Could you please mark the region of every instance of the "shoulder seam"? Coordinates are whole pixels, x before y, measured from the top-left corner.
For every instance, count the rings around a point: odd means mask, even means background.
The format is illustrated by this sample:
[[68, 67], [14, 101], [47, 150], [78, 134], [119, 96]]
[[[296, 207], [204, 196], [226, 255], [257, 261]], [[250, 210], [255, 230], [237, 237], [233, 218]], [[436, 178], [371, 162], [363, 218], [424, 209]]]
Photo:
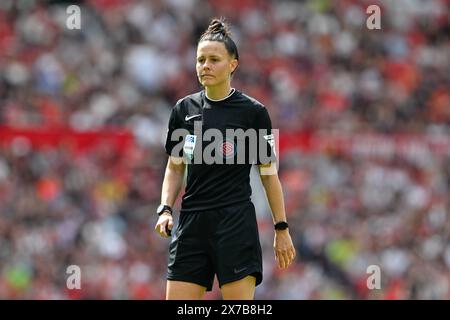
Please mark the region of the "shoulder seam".
[[200, 99], [200, 93], [202, 92], [195, 92], [197, 93], [190, 94], [185, 96], [177, 101], [177, 105], [178, 104], [188, 99], [194, 99], [192, 100]]
[[244, 97], [249, 100], [252, 104], [258, 107], [266, 108], [265, 107], [265, 105], [256, 99], [244, 93], [241, 93], [243, 96]]

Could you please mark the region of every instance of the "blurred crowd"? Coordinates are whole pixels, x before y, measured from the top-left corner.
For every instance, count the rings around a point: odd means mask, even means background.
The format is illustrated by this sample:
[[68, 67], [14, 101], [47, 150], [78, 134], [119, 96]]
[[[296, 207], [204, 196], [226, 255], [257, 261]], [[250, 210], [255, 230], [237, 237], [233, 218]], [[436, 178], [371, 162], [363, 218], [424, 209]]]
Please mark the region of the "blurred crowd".
[[[164, 299], [168, 243], [153, 231], [166, 160], [163, 146], [169, 114], [174, 103], [185, 95], [201, 90], [195, 75], [196, 42], [214, 15], [227, 17], [240, 53], [240, 66], [233, 79], [232, 86], [258, 99], [268, 107], [273, 127], [290, 134], [318, 133], [322, 136], [372, 134], [388, 140], [395, 134], [415, 137], [434, 136], [450, 141], [450, 83], [449, 0], [342, 0], [271, 1], [267, 0], [152, 0], [20, 1], [6, 0], [0, 2], [0, 129], [58, 130], [65, 127], [80, 133], [110, 129], [130, 130], [136, 142], [124, 150], [100, 144], [79, 154], [61, 144], [37, 148], [32, 142], [19, 136], [6, 144], [0, 132], [0, 299]], [[280, 170], [289, 221], [298, 254], [297, 262], [287, 271], [275, 267], [272, 222], [259, 181], [252, 179], [264, 259], [264, 281], [256, 290], [257, 299], [450, 299], [450, 150], [438, 153], [430, 151], [418, 160], [396, 155], [390, 158], [357, 156], [349, 152], [287, 148], [280, 156]], [[81, 30], [66, 28], [67, 6], [78, 2], [81, 9]], [[381, 7], [381, 30], [368, 30], [366, 8], [373, 3]], [[67, 289], [67, 266], [78, 265], [81, 269], [81, 290]], [[378, 266], [382, 272], [380, 289], [368, 289], [369, 266]], [[220, 298], [217, 283], [207, 298]]]

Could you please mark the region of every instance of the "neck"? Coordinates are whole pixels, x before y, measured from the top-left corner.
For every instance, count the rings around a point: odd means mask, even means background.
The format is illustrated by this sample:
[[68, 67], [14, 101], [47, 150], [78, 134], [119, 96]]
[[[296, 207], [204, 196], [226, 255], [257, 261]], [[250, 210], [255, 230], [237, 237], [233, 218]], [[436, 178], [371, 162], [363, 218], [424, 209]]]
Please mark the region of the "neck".
[[229, 83], [227, 86], [219, 87], [205, 87], [205, 91], [206, 95], [209, 99], [215, 100], [219, 100], [224, 98], [228, 96], [231, 90], [231, 87]]

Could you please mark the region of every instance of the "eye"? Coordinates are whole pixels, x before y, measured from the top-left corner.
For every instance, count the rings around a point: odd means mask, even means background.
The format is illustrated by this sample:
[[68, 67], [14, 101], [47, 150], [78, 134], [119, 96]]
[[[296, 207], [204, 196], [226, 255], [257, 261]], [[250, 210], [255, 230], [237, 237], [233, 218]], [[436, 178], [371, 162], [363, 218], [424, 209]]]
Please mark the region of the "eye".
[[197, 61], [198, 63], [202, 63], [206, 60], [203, 58], [198, 58]]

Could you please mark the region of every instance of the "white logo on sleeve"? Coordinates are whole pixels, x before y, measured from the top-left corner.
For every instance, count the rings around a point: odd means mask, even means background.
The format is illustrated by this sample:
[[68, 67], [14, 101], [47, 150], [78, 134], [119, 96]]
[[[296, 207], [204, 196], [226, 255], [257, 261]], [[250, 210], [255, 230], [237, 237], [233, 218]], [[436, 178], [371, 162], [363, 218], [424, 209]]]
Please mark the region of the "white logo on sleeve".
[[186, 135], [185, 141], [184, 145], [183, 150], [187, 157], [191, 159], [193, 158], [194, 151], [196, 139], [196, 135]]
[[276, 157], [275, 142], [274, 135], [272, 134], [268, 135], [265, 135], [264, 138], [264, 140], [265, 138], [272, 149], [273, 152]]

